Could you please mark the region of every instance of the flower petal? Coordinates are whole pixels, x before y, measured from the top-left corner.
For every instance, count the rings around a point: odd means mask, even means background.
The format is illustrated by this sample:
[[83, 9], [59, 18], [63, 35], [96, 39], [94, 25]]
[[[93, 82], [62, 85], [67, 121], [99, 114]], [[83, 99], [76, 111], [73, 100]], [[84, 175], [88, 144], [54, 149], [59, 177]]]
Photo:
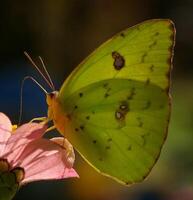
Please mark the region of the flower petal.
[[8, 139], [11, 135], [12, 125], [9, 119], [5, 114], [1, 113], [0, 114], [0, 156], [1, 158], [4, 152], [5, 147]]
[[27, 145], [22, 154], [19, 158], [20, 162], [20, 167], [24, 168], [25, 172], [25, 177], [23, 181], [21, 182], [23, 183], [40, 180], [57, 179], [62, 179], [72, 177], [78, 177], [78, 175], [74, 169], [73, 168], [69, 169], [68, 167], [68, 163], [66, 155], [66, 150], [57, 144], [49, 140], [41, 138], [32, 142], [28, 145]]
[[8, 131], [12, 131], [12, 126], [11, 122], [7, 116], [3, 113], [0, 112], [0, 126]]
[[19, 157], [23, 150], [26, 146], [27, 145], [34, 140], [38, 139], [39, 138], [44, 134], [47, 127], [46, 125], [35, 123], [28, 123], [21, 126], [17, 129], [14, 132], [8, 140], [5, 149], [4, 153], [4, 157], [6, 157], [11, 164], [11, 165], [15, 165], [17, 161], [18, 157]]

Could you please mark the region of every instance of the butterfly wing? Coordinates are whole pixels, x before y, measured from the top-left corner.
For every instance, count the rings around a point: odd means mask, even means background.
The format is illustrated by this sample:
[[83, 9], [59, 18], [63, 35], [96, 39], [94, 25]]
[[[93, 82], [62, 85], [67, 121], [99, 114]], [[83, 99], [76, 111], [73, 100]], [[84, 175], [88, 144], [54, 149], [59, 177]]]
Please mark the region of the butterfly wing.
[[168, 87], [169, 83], [168, 83], [174, 44], [175, 30], [173, 23], [169, 20], [149, 20], [119, 33], [106, 42], [97, 49], [89, 56], [75, 69], [64, 83], [60, 91], [60, 95], [65, 98], [77, 90], [92, 83], [111, 78], [123, 78], [144, 81], [150, 81], [163, 89]]
[[171, 21], [167, 20], [150, 20], [122, 32], [111, 39], [100, 47], [78, 66], [63, 85], [59, 93], [59, 99], [61, 103], [63, 112], [70, 119], [66, 127], [65, 135], [75, 147], [80, 154], [95, 168], [102, 173], [115, 179], [125, 184], [129, 184], [143, 180], [147, 175], [153, 166], [159, 156], [162, 146], [167, 134], [168, 123], [170, 112], [169, 81], [174, 42], [174, 27]]

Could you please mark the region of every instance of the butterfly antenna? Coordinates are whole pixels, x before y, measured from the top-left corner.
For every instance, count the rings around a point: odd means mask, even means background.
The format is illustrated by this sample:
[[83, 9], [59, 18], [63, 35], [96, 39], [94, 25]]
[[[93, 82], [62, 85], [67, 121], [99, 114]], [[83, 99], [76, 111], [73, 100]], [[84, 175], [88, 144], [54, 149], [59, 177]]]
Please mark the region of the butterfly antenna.
[[24, 51], [25, 56], [27, 57], [32, 64], [43, 78], [52, 90], [54, 89], [52, 84], [54, 83], [50, 83], [50, 82], [41, 71], [39, 68], [32, 59], [26, 51]]
[[39, 56], [40, 61], [43, 67], [45, 73], [51, 85], [53, 90], [55, 91], [55, 87], [50, 76], [50, 75], [47, 70], [44, 63], [43, 59]]
[[19, 113], [19, 118], [18, 127], [21, 123], [23, 110], [23, 90], [25, 81], [29, 79], [33, 81], [36, 85], [38, 85], [41, 90], [42, 88], [42, 90], [45, 94], [49, 94], [48, 93], [43, 87], [37, 80], [30, 76], [25, 76], [27, 77], [24, 77], [23, 81], [22, 79], [20, 94], [20, 98]]

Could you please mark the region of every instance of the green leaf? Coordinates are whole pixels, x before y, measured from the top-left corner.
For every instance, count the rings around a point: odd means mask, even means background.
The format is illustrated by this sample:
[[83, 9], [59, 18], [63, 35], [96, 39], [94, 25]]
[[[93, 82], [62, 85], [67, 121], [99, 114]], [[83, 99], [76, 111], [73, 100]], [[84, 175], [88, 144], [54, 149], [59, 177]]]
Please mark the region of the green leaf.
[[18, 190], [19, 185], [18, 184], [16, 181], [16, 177], [15, 177], [14, 173], [10, 172], [2, 172], [4, 173], [0, 173], [0, 200], [11, 200], [15, 195]]

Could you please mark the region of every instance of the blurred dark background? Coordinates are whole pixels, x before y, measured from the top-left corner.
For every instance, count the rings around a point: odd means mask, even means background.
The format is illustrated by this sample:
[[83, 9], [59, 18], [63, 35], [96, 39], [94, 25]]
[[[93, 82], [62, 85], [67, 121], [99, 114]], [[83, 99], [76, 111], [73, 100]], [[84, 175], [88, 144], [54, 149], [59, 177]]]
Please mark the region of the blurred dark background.
[[[56, 181], [32, 183], [23, 187], [14, 199], [16, 200], [33, 199], [50, 200], [54, 199], [59, 200], [65, 199], [72, 200], [86, 199], [107, 200], [186, 200], [193, 200], [193, 0], [88, 0], [59, 0], [55, 1], [49, 0], [35, 0], [31, 1], [21, 0], [16, 1], [6, 0], [2, 0], [0, 6], [0, 89], [1, 93], [0, 100], [0, 111], [5, 113], [11, 118], [14, 123], [18, 123], [19, 113], [20, 89], [22, 80], [24, 76], [29, 75], [33, 76], [45, 85], [41, 78], [23, 54], [24, 50], [28, 51], [37, 62], [37, 56], [42, 56], [57, 88], [59, 88], [64, 80], [70, 73], [75, 66], [79, 63], [98, 46], [116, 33], [126, 28], [148, 19], [157, 18], [169, 18], [173, 20], [176, 26], [177, 32], [177, 38], [175, 50], [174, 65], [172, 76], [173, 81], [172, 86], [173, 103], [172, 116], [170, 125], [168, 138], [164, 147], [160, 158], [147, 180], [140, 184], [135, 185], [128, 188], [120, 185], [113, 181], [98, 174], [79, 157], [76, 161], [75, 167], [80, 175], [81, 179], [67, 179], [63, 181]], [[24, 104], [23, 123], [35, 117], [46, 115], [46, 106], [44, 94], [37, 86], [28, 81], [24, 88]]]

